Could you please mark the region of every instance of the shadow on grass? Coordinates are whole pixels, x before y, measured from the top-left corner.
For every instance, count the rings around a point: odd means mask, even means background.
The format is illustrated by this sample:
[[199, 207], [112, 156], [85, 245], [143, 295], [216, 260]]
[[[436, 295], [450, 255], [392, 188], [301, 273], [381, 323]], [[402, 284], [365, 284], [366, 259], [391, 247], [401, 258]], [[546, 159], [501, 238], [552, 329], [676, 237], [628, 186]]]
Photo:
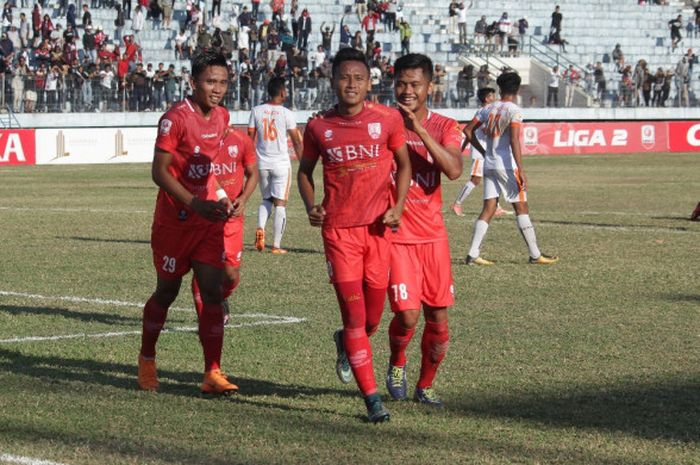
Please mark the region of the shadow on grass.
[[572, 391], [549, 392], [545, 390], [521, 393], [517, 395], [483, 399], [470, 398], [455, 402], [451, 409], [470, 416], [479, 415], [490, 417], [506, 417], [534, 421], [550, 425], [621, 432], [648, 439], [667, 439], [684, 442], [696, 442], [700, 440], [700, 377], [696, 376], [692, 379], [664, 380], [642, 384], [627, 384], [590, 386]]
[[79, 241], [90, 242], [115, 243], [138, 244], [150, 244], [150, 241], [146, 240], [120, 239], [97, 238], [87, 237], [80, 237], [76, 236], [66, 237], [56, 236], [55, 239], [67, 239]]
[[0, 312], [6, 313], [17, 316], [22, 315], [57, 316], [69, 319], [73, 319], [91, 323], [116, 324], [125, 324], [136, 325], [141, 323], [141, 317], [128, 317], [117, 315], [112, 313], [90, 312], [85, 312], [69, 310], [64, 308], [52, 307], [20, 306], [12, 305], [0, 305]]
[[675, 302], [681, 302], [700, 303], [700, 294], [665, 294], [663, 299]]
[[[69, 358], [58, 356], [43, 356], [26, 354], [16, 350], [11, 350], [0, 347], [0, 370], [53, 381], [81, 382], [91, 384], [97, 384], [131, 390], [137, 390], [136, 382], [137, 368], [135, 360], [133, 365], [76, 358]], [[264, 396], [274, 396], [285, 398], [312, 397], [324, 395], [332, 395], [344, 397], [359, 397], [354, 389], [338, 389], [289, 384], [282, 384], [270, 381], [231, 376], [233, 382], [239, 385], [241, 395]], [[161, 385], [159, 393], [193, 397], [199, 396], [199, 387], [203, 374], [194, 372], [181, 372], [158, 369], [158, 375]]]
[[678, 221], [689, 222], [693, 222], [690, 218], [690, 216], [653, 216], [649, 217], [652, 219], [669, 220]]
[[693, 229], [688, 227], [672, 227], [660, 225], [649, 225], [627, 224], [598, 223], [590, 222], [565, 221], [561, 220], [557, 221], [551, 220], [538, 220], [537, 224], [548, 224], [570, 226], [576, 226], [595, 227], [624, 230], [628, 229], [651, 230], [687, 231], [693, 231]]

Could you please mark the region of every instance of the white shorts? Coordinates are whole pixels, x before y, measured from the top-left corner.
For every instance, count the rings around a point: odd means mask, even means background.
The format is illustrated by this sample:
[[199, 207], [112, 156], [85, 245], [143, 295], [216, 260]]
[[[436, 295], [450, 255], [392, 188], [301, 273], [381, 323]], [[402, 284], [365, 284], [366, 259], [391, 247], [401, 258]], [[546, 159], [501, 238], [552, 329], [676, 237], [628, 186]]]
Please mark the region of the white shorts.
[[270, 199], [272, 198], [286, 201], [288, 198], [291, 185], [291, 166], [284, 166], [271, 169], [259, 169], [259, 185], [261, 193], [263, 199]]
[[484, 199], [500, 198], [501, 194], [508, 203], [527, 202], [527, 194], [525, 186], [521, 186], [519, 178], [517, 175], [517, 170], [488, 169], [484, 171], [483, 185], [484, 193]]
[[472, 160], [473, 160], [471, 168], [470, 176], [474, 178], [474, 176], [483, 178], [484, 174], [484, 161], [483, 157], [475, 157], [472, 153]]

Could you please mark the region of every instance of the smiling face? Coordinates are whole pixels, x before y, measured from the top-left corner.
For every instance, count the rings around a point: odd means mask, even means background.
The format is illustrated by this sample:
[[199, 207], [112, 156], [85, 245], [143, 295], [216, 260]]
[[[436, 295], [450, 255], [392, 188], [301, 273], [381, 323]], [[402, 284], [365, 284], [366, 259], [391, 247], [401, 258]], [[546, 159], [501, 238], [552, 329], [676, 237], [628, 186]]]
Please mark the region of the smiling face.
[[226, 67], [220, 66], [207, 66], [197, 77], [192, 76], [190, 80], [193, 91], [192, 98], [205, 114], [215, 107], [218, 106], [226, 92], [228, 84], [228, 71]]
[[341, 110], [348, 110], [352, 113], [359, 110], [364, 104], [367, 94], [371, 88], [371, 84], [367, 67], [362, 62], [349, 60], [341, 63], [332, 79], [333, 88], [339, 100], [339, 106]]
[[395, 89], [395, 96], [398, 102], [407, 107], [413, 112], [426, 108], [426, 103], [429, 95], [432, 91], [432, 82], [424, 72], [422, 68], [403, 69], [395, 78], [394, 91]]

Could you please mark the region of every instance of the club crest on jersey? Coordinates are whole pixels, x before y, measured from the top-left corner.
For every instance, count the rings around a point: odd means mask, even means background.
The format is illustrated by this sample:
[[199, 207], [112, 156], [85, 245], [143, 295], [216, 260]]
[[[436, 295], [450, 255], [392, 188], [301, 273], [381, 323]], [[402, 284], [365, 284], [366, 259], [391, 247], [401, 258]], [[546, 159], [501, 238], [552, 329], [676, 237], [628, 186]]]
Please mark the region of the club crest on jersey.
[[324, 136], [326, 140], [332, 140], [333, 136], [333, 131], [330, 129], [329, 129], [324, 132]]
[[228, 146], [228, 151], [229, 157], [234, 158], [236, 158], [238, 155], [238, 146], [236, 145], [232, 146]]
[[171, 121], [167, 119], [163, 119], [161, 122], [160, 127], [160, 133], [161, 135], [165, 135], [169, 134], [170, 131], [172, 126], [172, 121]]
[[369, 135], [372, 139], [378, 139], [381, 135], [382, 130], [381, 123], [369, 123], [367, 127]]

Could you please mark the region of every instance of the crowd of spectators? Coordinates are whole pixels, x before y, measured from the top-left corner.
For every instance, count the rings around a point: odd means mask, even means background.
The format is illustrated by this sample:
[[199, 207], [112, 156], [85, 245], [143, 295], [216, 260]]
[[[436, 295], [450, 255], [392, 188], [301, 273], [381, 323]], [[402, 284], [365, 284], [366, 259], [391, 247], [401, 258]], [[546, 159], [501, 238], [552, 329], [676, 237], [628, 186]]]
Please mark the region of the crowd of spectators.
[[[398, 0], [353, 0], [338, 23], [315, 23], [311, 9], [300, 7], [298, 0], [270, 0], [270, 17], [260, 8], [260, 0], [252, 0], [249, 5], [234, 4], [222, 11], [221, 0], [185, 0], [185, 14], [174, 19], [174, 0], [116, 0], [91, 0], [83, 4], [64, 0], [52, 5], [44, 0], [32, 5], [22, 0], [18, 11], [17, 0], [8, 0], [3, 7], [0, 46], [0, 76], [4, 78], [4, 102], [17, 112], [108, 111], [161, 111], [190, 92], [188, 66], [152, 61], [142, 49], [145, 30], [170, 30], [166, 48], [171, 50], [173, 62], [188, 60], [197, 49], [218, 47], [230, 58], [230, 85], [224, 104], [231, 109], [248, 109], [264, 100], [268, 80], [276, 75], [288, 79], [291, 108], [310, 109], [326, 106], [331, 102], [330, 76], [334, 37], [338, 37], [338, 48], [353, 47], [365, 53], [371, 66], [372, 100], [389, 104], [393, 85], [393, 58], [410, 52], [413, 32]], [[619, 105], [667, 105], [670, 86], [676, 86], [679, 105], [688, 101], [688, 88], [696, 58], [690, 49], [674, 69], [651, 71], [643, 59], [634, 68], [625, 63], [619, 44], [611, 54], [619, 77], [619, 88], [608, 89], [603, 64], [589, 65], [584, 70], [558, 69], [549, 77], [547, 105], [558, 106], [552, 87], [567, 86], [563, 104], [570, 107], [576, 87], [581, 87], [601, 101], [613, 92]], [[530, 26], [527, 16], [514, 20], [505, 12], [492, 22], [482, 15], [469, 34], [466, 13], [475, 3], [451, 0], [448, 7], [449, 30], [462, 43], [470, 42], [486, 52], [509, 56], [520, 55]], [[435, 64], [431, 105], [472, 106], [476, 89], [492, 84], [488, 67], [465, 66], [451, 81], [443, 64]], [[563, 13], [558, 5], [553, 11], [546, 41], [565, 52], [567, 41], [562, 38]], [[669, 22], [672, 50], [682, 41], [683, 20], [680, 16]], [[700, 3], [685, 29], [688, 35], [700, 36]], [[110, 12], [109, 36], [92, 18], [96, 9]], [[375, 38], [378, 31], [391, 33], [400, 47], [388, 49]]]

